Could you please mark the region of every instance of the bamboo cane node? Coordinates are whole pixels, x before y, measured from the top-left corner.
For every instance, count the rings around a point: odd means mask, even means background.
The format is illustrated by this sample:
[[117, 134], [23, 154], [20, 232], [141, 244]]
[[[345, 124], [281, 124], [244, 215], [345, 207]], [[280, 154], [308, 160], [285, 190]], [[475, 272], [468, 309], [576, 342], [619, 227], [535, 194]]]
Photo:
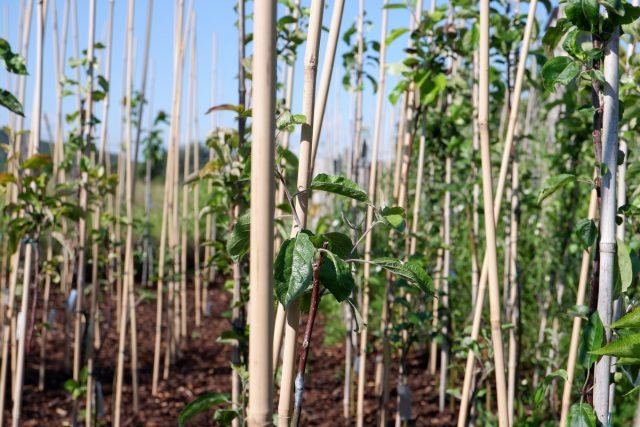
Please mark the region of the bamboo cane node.
[[616, 253], [616, 249], [617, 247], [616, 243], [600, 242], [599, 248], [601, 253]]

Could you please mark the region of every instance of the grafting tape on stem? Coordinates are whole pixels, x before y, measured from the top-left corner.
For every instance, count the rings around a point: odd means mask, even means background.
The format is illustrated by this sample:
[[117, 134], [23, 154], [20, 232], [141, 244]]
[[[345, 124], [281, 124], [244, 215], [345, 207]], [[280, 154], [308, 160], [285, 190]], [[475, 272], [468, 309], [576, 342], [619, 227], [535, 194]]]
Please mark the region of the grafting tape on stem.
[[616, 253], [617, 244], [615, 243], [600, 242], [599, 246], [601, 254], [602, 253]]

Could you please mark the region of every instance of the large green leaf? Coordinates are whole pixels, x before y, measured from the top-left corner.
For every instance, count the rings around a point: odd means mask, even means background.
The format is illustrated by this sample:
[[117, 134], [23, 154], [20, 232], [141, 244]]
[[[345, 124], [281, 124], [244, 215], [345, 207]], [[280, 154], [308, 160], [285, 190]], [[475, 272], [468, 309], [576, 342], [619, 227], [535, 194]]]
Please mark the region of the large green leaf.
[[545, 34], [542, 40], [543, 45], [547, 47], [552, 50], [556, 47], [568, 29], [566, 25], [565, 26], [566, 20], [561, 18], [556, 24], [556, 26], [552, 26], [547, 29]]
[[555, 84], [559, 83], [563, 85], [567, 85], [573, 81], [580, 73], [582, 66], [578, 61], [566, 56], [558, 56], [546, 62], [541, 71], [544, 87], [550, 91], [555, 91]]
[[209, 392], [198, 397], [186, 405], [180, 413], [178, 418], [179, 426], [183, 426], [192, 418], [199, 414], [207, 411], [216, 405], [231, 403], [228, 394]]
[[601, 0], [602, 3], [608, 11], [612, 12], [620, 16], [624, 16], [625, 14], [625, 8], [622, 0]]
[[571, 406], [569, 413], [568, 419], [568, 423], [569, 427], [596, 427], [596, 419], [595, 414], [593, 409], [590, 404], [584, 403], [576, 403]]
[[574, 182], [576, 179], [575, 175], [571, 174], [560, 174], [551, 177], [545, 181], [538, 197], [538, 204], [561, 188], [569, 183]]
[[362, 202], [368, 202], [368, 197], [366, 192], [356, 183], [344, 177], [325, 174], [318, 174], [312, 181], [308, 187], [312, 190], [319, 190], [344, 196]]
[[355, 286], [355, 283], [352, 275], [350, 266], [341, 258], [335, 254], [329, 251], [323, 251], [324, 258], [319, 271], [319, 275], [320, 283], [328, 289], [337, 301], [341, 302], [347, 299], [351, 294]]
[[640, 358], [640, 333], [635, 333], [631, 335], [621, 337], [596, 350], [592, 351], [592, 354], [597, 355], [607, 355], [619, 357], [624, 357], [637, 359]]
[[584, 30], [590, 30], [592, 26], [598, 22], [599, 18], [599, 8], [597, 0], [567, 0], [565, 10], [566, 17], [575, 25]]
[[237, 221], [232, 232], [231, 232], [227, 241], [226, 248], [228, 253], [235, 262], [237, 262], [249, 251], [250, 241], [250, 211], [248, 211], [240, 216]]
[[352, 253], [353, 243], [350, 237], [342, 233], [336, 232], [329, 232], [318, 235], [312, 236], [310, 238], [316, 248], [322, 248], [325, 242], [327, 245], [327, 249], [335, 254], [339, 257], [344, 258], [348, 257]]
[[638, 308], [628, 313], [615, 322], [609, 327], [613, 328], [640, 328], [640, 310]]
[[617, 254], [618, 269], [620, 273], [620, 278], [621, 282], [622, 292], [626, 292], [631, 284], [633, 279], [633, 270], [632, 263], [629, 251], [623, 240], [617, 239]]
[[312, 282], [313, 276], [313, 270], [312, 263], [315, 252], [315, 248], [309, 237], [306, 233], [299, 233], [295, 238], [289, 239], [284, 242], [276, 258], [274, 265], [274, 275], [276, 292], [278, 300], [285, 306], [287, 306], [302, 294]]
[[404, 278], [410, 283], [415, 285], [428, 295], [433, 295], [435, 292], [431, 278], [417, 262], [411, 261], [404, 263], [402, 261], [392, 258], [379, 258], [371, 261], [371, 263], [380, 267], [396, 275]]
[[592, 363], [596, 361], [597, 357], [592, 353], [602, 346], [604, 335], [604, 328], [597, 311], [590, 315], [589, 321], [585, 326], [583, 330], [578, 355], [580, 364], [586, 369], [590, 367]]
[[588, 249], [595, 243], [597, 236], [598, 231], [594, 220], [590, 219], [582, 219], [576, 224], [575, 231], [584, 249]]
[[4, 89], [0, 89], [0, 104], [14, 113], [24, 117], [23, 107], [19, 100], [10, 92]]

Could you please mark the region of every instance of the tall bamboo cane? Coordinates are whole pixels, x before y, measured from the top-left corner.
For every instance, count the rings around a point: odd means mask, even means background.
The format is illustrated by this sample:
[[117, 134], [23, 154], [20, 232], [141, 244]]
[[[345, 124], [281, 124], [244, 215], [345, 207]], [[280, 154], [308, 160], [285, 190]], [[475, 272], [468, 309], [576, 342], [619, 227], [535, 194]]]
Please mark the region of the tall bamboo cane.
[[[598, 304], [598, 312], [603, 325], [611, 325], [612, 311], [612, 300], [614, 289], [614, 279], [616, 246], [616, 186], [618, 143], [618, 128], [619, 46], [619, 27], [616, 27], [604, 47], [604, 73], [605, 77], [603, 115], [603, 139], [602, 156], [603, 162], [607, 167], [607, 171], [602, 177], [600, 219], [600, 262]], [[603, 356], [595, 363], [593, 397], [594, 407], [598, 420], [602, 423], [609, 423], [609, 389], [611, 356]], [[610, 328], [605, 328], [605, 338], [607, 343], [611, 338], [611, 332]]]
[[[319, 93], [315, 102], [314, 109], [317, 111], [313, 126], [312, 147], [312, 154], [310, 178], [312, 177], [319, 144], [322, 127], [335, 59], [340, 30], [344, 9], [344, 0], [336, 0], [334, 3], [329, 33], [323, 65], [320, 84]], [[285, 315], [285, 311], [282, 305], [278, 305], [276, 315], [274, 334], [273, 354], [274, 374], [279, 361]], [[289, 67], [290, 72], [287, 77], [287, 85], [292, 87], [287, 89], [287, 96], [289, 99], [285, 102], [290, 109], [293, 84], [293, 66]], [[288, 149], [289, 134], [286, 133], [284, 139], [283, 146]]]
[[[312, 167], [311, 163], [312, 149], [312, 133], [314, 121], [314, 113], [315, 91], [318, 56], [324, 6], [324, 0], [312, 0], [306, 50], [304, 62], [303, 111], [305, 122], [302, 126], [301, 133], [297, 187], [298, 192], [305, 190], [309, 183], [309, 173]], [[293, 383], [294, 385], [296, 346], [300, 310], [298, 301], [294, 301], [286, 308], [285, 335], [283, 353], [283, 363], [278, 412], [280, 425], [287, 425], [291, 417]], [[296, 209], [303, 226], [306, 226], [308, 203], [307, 193], [303, 192], [298, 199]], [[290, 235], [294, 236], [301, 231], [295, 221]]]
[[[388, 5], [388, 0], [383, 1], [380, 46], [380, 53], [378, 83], [373, 143], [369, 176], [368, 191], [369, 199], [374, 205], [377, 194], [377, 174], [379, 149], [382, 136], [382, 117], [384, 109], [386, 42], [388, 15], [388, 9], [384, 6]], [[366, 381], [367, 331], [366, 328], [360, 333], [358, 383], [356, 413], [356, 425], [360, 427], [364, 426], [364, 401]], [[370, 298], [369, 281], [371, 272], [370, 264], [373, 233], [369, 232], [365, 239], [364, 259], [363, 300], [362, 312], [364, 324], [368, 323]], [[369, 230], [373, 222], [373, 207], [368, 205], [365, 230]]]
[[[575, 316], [573, 320], [572, 330], [567, 365], [567, 379], [564, 384], [563, 388], [562, 403], [560, 426], [566, 426], [569, 409], [571, 402], [571, 392], [575, 375], [575, 369], [577, 356], [577, 352], [580, 338], [581, 320], [581, 316]], [[589, 265], [591, 261], [589, 250], [585, 250], [582, 256], [580, 273], [576, 298], [576, 307], [584, 304], [587, 283], [589, 276]], [[593, 220], [596, 216], [597, 208], [597, 192], [594, 188], [591, 193], [588, 211], [588, 218]]]
[[[200, 185], [199, 183], [194, 187], [193, 204], [194, 228], [194, 296], [195, 324], [198, 328], [201, 323], [202, 307], [201, 309], [202, 295], [202, 280], [201, 261], [199, 203]], [[192, 47], [192, 72], [193, 92], [192, 99], [194, 115], [192, 120], [192, 124], [194, 128], [194, 136], [192, 148], [193, 156], [193, 169], [195, 172], [199, 171], [200, 150], [199, 133], [199, 123], [197, 110], [198, 102], [197, 56], [196, 33], [196, 16], [194, 11], [192, 18], [192, 26], [193, 30]]]
[[[521, 48], [513, 94], [512, 104], [504, 147], [494, 201], [492, 200], [494, 225], [499, 219], [499, 215], [505, 184], [510, 155], [512, 148], [519, 110], [519, 105], [526, 63], [533, 26], [535, 22], [535, 12], [538, 0], [531, 0]], [[483, 262], [475, 305], [471, 336], [471, 340], [477, 340], [479, 332], [488, 274], [488, 252]], [[465, 426], [468, 414], [468, 409], [474, 362], [474, 351], [468, 350], [467, 359], [458, 422], [459, 427]], [[478, 127], [482, 140], [482, 132], [488, 132], [488, 128], [483, 131], [480, 121], [480, 98], [487, 95], [482, 94], [479, 87]], [[487, 71], [488, 61], [483, 64], [479, 56], [479, 75]], [[504, 413], [506, 419], [506, 400], [505, 402]], [[485, 218], [485, 223], [489, 219]], [[487, 126], [486, 122], [483, 126]]]
[[[135, 0], [129, 0], [128, 4], [126, 48], [127, 52], [126, 77], [126, 122], [125, 127], [126, 149], [126, 170], [125, 195], [127, 219], [127, 224], [125, 248], [125, 259], [124, 270], [125, 274], [122, 293], [122, 313], [120, 321], [116, 378], [116, 391], [113, 422], [115, 427], [119, 427], [122, 410], [122, 392], [127, 319], [127, 315], [133, 300], [130, 296], [133, 292], [134, 281], [133, 266], [133, 226], [132, 195], [133, 175], [132, 152], [132, 125], [131, 121], [132, 107], [133, 47], [134, 15], [134, 6]], [[131, 330], [132, 336], [135, 331]]]
[[275, 204], [274, 195], [275, 184], [274, 180], [275, 124], [276, 54], [276, 0], [256, 2], [254, 11], [256, 18], [255, 25], [256, 43], [253, 63], [254, 71], [254, 99], [252, 133], [251, 198], [252, 211], [261, 214], [252, 216], [250, 238], [250, 279], [251, 329], [249, 347], [249, 426], [268, 426], [272, 424], [273, 383], [271, 338], [273, 318], [273, 307], [272, 303], [273, 283], [272, 265], [273, 261], [274, 209]]
[[[489, 63], [489, 0], [481, 0], [480, 7], [479, 82], [478, 123], [480, 133], [485, 229], [487, 245], [486, 261], [489, 278], [490, 308], [491, 314], [491, 332], [494, 355], [494, 366], [496, 377], [496, 389], [498, 404], [498, 420], [500, 426], [507, 426], [508, 422], [502, 336], [501, 332], [499, 291], [495, 228], [494, 202], [492, 195], [491, 161], [490, 156], [488, 118], [489, 96], [489, 83], [488, 79]], [[473, 364], [473, 359], [468, 359], [458, 424], [461, 427], [465, 425], [468, 408], [469, 386]], [[484, 289], [481, 282], [476, 307], [481, 306], [484, 298]], [[525, 46], [528, 46], [531, 28], [529, 27], [529, 38], [525, 29]], [[522, 56], [518, 72], [523, 71], [524, 61]], [[515, 99], [519, 99], [519, 92], [516, 90]], [[474, 317], [474, 327], [479, 324]], [[535, 0], [529, 7], [534, 9]], [[528, 50], [523, 46], [522, 53]], [[495, 206], [500, 205], [501, 197]], [[518, 111], [515, 105], [512, 111]], [[530, 26], [532, 19], [526, 24]], [[469, 355], [473, 357], [470, 350]]]
[[[25, 248], [25, 253], [21, 307], [20, 313], [22, 320], [17, 331], [18, 345], [17, 363], [14, 387], [14, 401], [12, 413], [12, 426], [16, 427], [20, 426], [20, 420], [25, 362], [25, 357], [27, 334], [27, 315], [29, 307], [29, 296], [32, 283], [31, 273], [32, 267], [32, 258], [34, 250], [33, 243], [28, 243]], [[36, 64], [34, 98], [32, 109], [32, 119], [29, 150], [29, 158], [39, 151], [41, 129], [40, 123], [42, 110], [42, 89], [43, 61], [44, 51], [43, 47], [44, 41], [46, 5], [44, 0], [38, 0], [37, 5], [36, 48]]]

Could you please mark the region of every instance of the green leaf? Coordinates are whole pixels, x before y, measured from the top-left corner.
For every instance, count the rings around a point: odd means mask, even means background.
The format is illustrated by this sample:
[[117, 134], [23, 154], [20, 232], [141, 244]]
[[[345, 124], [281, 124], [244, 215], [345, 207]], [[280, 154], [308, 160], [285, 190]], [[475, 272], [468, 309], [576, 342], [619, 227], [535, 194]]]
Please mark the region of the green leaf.
[[350, 266], [341, 258], [335, 254], [329, 251], [323, 250], [323, 254], [324, 258], [319, 271], [319, 279], [322, 285], [326, 287], [336, 299], [337, 301], [342, 302], [350, 296], [355, 286], [355, 283], [352, 275]]
[[227, 394], [221, 393], [208, 392], [198, 397], [186, 405], [180, 413], [178, 418], [179, 426], [182, 427], [191, 419], [197, 415], [210, 409], [215, 405], [226, 404], [230, 403], [230, 400]]
[[408, 28], [397, 28], [392, 30], [391, 30], [385, 39], [385, 43], [387, 46], [389, 45], [395, 40], [402, 35], [410, 31], [409, 30]]
[[636, 333], [627, 336], [623, 336], [614, 341], [612, 341], [605, 346], [591, 352], [594, 355], [607, 355], [619, 357], [635, 358], [640, 359], [640, 333]]
[[322, 248], [324, 243], [328, 243], [328, 250], [332, 252], [341, 258], [346, 258], [352, 253], [353, 247], [353, 243], [350, 237], [342, 233], [336, 232], [331, 232], [313, 236], [310, 238], [316, 248]]
[[296, 237], [285, 241], [282, 246], [274, 263], [274, 274], [276, 293], [279, 301], [286, 307], [303, 293], [309, 286], [312, 282], [313, 274], [313, 268], [312, 263], [315, 252], [315, 248], [309, 237], [306, 233], [299, 233]]
[[214, 417], [214, 421], [216, 421], [216, 425], [223, 426], [227, 426], [231, 425], [232, 421], [237, 418], [239, 415], [237, 410], [224, 409], [220, 409], [215, 412]]
[[381, 217], [384, 223], [398, 231], [404, 231], [406, 225], [405, 216], [405, 212], [403, 208], [398, 206], [392, 207], [385, 207], [380, 211]]
[[432, 280], [417, 262], [411, 261], [404, 263], [402, 261], [392, 258], [379, 258], [371, 261], [371, 263], [380, 267], [398, 276], [402, 277], [412, 284], [415, 285], [428, 295], [433, 295], [435, 292]]
[[323, 173], [316, 176], [309, 185], [310, 190], [319, 190], [344, 196], [362, 202], [368, 202], [368, 197], [366, 192], [356, 183], [344, 177], [340, 176], [328, 175]]
[[367, 327], [367, 325], [364, 321], [353, 300], [353, 299], [349, 298], [346, 300], [350, 307], [353, 315], [353, 319], [355, 320], [355, 327], [354, 332], [359, 333]]
[[14, 113], [24, 117], [24, 114], [22, 105], [14, 95], [10, 92], [4, 89], [0, 89], [0, 104], [6, 108]]
[[576, 224], [575, 231], [578, 236], [579, 240], [581, 244], [585, 250], [591, 247], [595, 242], [597, 237], [598, 231], [595, 221], [591, 219], [582, 219]]
[[566, 32], [568, 28], [559, 21], [555, 26], [548, 28], [542, 40], [542, 43], [551, 50], [555, 49], [558, 44]]
[[593, 409], [590, 404], [584, 403], [576, 403], [571, 406], [568, 417], [568, 423], [569, 427], [596, 427], [596, 419], [595, 414]]
[[52, 160], [50, 155], [38, 153], [32, 156], [20, 164], [20, 168], [24, 170], [25, 169], [31, 169], [35, 170], [44, 168], [52, 164]]
[[545, 199], [567, 184], [575, 181], [576, 179], [575, 175], [571, 174], [560, 174], [549, 178], [546, 180], [538, 197], [537, 203], [539, 204]]
[[250, 241], [250, 211], [248, 211], [239, 217], [227, 241], [226, 248], [229, 255], [236, 263], [249, 251]]
[[623, 1], [621, 0], [600, 0], [607, 10], [613, 12], [618, 15], [620, 16], [624, 16], [625, 14], [625, 8], [623, 5]]
[[618, 267], [620, 274], [621, 283], [622, 287], [622, 292], [626, 293], [633, 280], [633, 272], [632, 263], [629, 251], [627, 247], [624, 242], [617, 238], [617, 257]]
[[555, 91], [555, 84], [559, 83], [563, 85], [567, 85], [573, 81], [580, 73], [582, 66], [578, 61], [566, 56], [558, 56], [546, 62], [541, 71], [544, 85], [547, 90], [551, 91]]
[[609, 327], [613, 328], [640, 328], [640, 309], [635, 309], [625, 315], [615, 322]]
[[597, 24], [599, 17], [599, 8], [597, 0], [569, 0], [566, 2], [565, 13], [567, 18], [575, 25], [582, 29], [590, 31], [593, 25]]
[[6, 39], [0, 38], [0, 56], [5, 63], [5, 67], [9, 72], [20, 75], [28, 75], [27, 71], [24, 57], [12, 51], [10, 45]]
[[387, 9], [405, 9], [407, 8], [407, 4], [405, 3], [390, 3], [388, 4], [387, 4], [382, 8]]
[[101, 75], [98, 75], [97, 79], [98, 85], [102, 88], [103, 92], [107, 93], [109, 90], [109, 83], [106, 79], [106, 78]]
[[604, 335], [604, 328], [597, 311], [590, 315], [589, 321], [585, 326], [583, 330], [579, 350], [579, 360], [581, 365], [587, 370], [598, 358], [591, 353], [602, 346]]

